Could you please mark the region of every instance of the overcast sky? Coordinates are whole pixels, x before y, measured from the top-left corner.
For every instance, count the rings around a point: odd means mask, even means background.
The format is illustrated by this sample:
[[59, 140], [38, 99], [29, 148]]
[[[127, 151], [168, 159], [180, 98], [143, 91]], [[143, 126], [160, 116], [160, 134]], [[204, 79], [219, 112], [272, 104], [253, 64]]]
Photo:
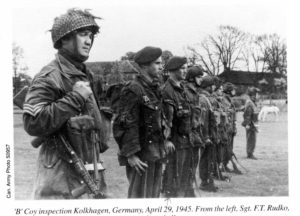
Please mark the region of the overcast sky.
[[52, 47], [51, 34], [47, 30], [51, 29], [54, 17], [64, 13], [68, 8], [75, 7], [92, 9], [92, 13], [104, 19], [97, 21], [101, 28], [100, 33], [96, 39], [88, 61], [112, 61], [117, 60], [128, 51], [136, 51], [148, 45], [157, 46], [169, 50], [174, 54], [179, 55], [185, 55], [184, 49], [187, 45], [191, 45], [201, 41], [208, 34], [213, 34], [219, 25], [231, 25], [239, 28], [244, 31], [256, 34], [272, 33], [276, 33], [286, 39], [286, 14], [285, 5], [274, 3], [271, 7], [269, 1], [265, 2], [266, 4], [251, 2], [241, 4], [227, 3], [221, 3], [221, 1], [201, 1], [202, 4], [191, 1], [160, 1], [164, 3], [156, 1], [107, 1], [60, 1], [51, 1], [28, 1], [32, 3], [14, 5], [12, 12], [13, 36], [13, 40], [24, 49], [25, 61], [29, 69], [28, 74], [33, 75], [37, 73], [43, 66], [53, 59], [55, 51]]

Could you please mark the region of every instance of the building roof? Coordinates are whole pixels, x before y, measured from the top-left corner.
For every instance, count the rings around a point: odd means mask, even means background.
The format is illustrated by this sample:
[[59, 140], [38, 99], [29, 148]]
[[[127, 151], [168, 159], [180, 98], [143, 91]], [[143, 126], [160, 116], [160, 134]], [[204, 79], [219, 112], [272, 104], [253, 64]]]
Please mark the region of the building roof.
[[258, 85], [260, 80], [265, 80], [267, 83], [272, 84], [273, 84], [274, 80], [274, 78], [281, 78], [282, 76], [281, 74], [275, 73], [267, 72], [269, 73], [257, 72], [248, 72], [242, 71], [229, 70], [225, 71], [219, 75], [220, 78], [227, 82], [230, 82], [236, 85], [241, 85], [256, 86]]
[[105, 76], [109, 75], [115, 67], [119, 72], [127, 74], [134, 73], [138, 73], [138, 69], [136, 64], [133, 62], [128, 60], [124, 60], [122, 61], [112, 61], [94, 62], [88, 62], [86, 63], [87, 67], [95, 73], [98, 74]]

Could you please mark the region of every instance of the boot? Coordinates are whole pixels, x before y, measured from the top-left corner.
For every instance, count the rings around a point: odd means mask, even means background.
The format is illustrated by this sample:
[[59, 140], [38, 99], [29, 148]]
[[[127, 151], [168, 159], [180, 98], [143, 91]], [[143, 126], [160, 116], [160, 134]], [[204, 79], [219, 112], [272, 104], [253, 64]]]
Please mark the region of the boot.
[[215, 186], [214, 182], [203, 182], [200, 184], [200, 188], [199, 186], [200, 190], [201, 190], [209, 192], [216, 192], [218, 191], [218, 187], [216, 186]]
[[233, 171], [229, 168], [227, 167], [229, 166], [224, 166], [224, 171], [227, 172], [231, 172]]
[[248, 159], [257, 160], [257, 158], [252, 154], [247, 156]]
[[243, 174], [238, 168], [234, 162], [232, 159], [232, 162], [233, 168], [232, 173], [234, 173], [239, 175]]

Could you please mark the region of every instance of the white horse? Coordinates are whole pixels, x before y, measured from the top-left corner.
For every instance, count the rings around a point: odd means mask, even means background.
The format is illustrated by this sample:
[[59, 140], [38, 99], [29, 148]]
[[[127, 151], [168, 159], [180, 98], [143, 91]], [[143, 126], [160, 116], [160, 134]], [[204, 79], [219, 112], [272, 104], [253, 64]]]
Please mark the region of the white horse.
[[266, 120], [266, 116], [269, 114], [273, 114], [275, 115], [275, 119], [277, 122], [278, 116], [280, 111], [278, 107], [274, 106], [263, 106], [259, 114], [258, 118], [260, 121], [264, 121]]

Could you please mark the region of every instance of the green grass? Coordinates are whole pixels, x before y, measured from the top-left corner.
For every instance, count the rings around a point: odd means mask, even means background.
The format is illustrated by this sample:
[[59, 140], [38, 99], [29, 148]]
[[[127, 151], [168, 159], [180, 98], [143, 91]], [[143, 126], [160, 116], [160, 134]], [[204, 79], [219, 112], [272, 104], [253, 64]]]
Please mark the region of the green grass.
[[[200, 191], [202, 197], [226, 197], [249, 196], [288, 196], [288, 158], [287, 113], [281, 113], [277, 122], [269, 121], [260, 123], [260, 132], [258, 135], [257, 146], [254, 154], [260, 159], [257, 161], [246, 159], [246, 145], [245, 130], [241, 125], [242, 116], [239, 112], [237, 122], [238, 128], [238, 132], [235, 139], [234, 148], [235, 153], [241, 164], [250, 171], [241, 175], [236, 175], [232, 174], [231, 182], [227, 182], [215, 181], [221, 190], [217, 193], [209, 193]], [[36, 174], [36, 161], [38, 153], [38, 149], [33, 148], [30, 143], [32, 138], [24, 132], [21, 112], [15, 112], [14, 116], [15, 172], [15, 199], [31, 199], [31, 195], [33, 187], [34, 178]], [[119, 166], [117, 158], [118, 147], [111, 137], [110, 149], [102, 155], [106, 172], [107, 181], [109, 188], [110, 195], [115, 198], [126, 198], [128, 185], [125, 173], [125, 168]]]

